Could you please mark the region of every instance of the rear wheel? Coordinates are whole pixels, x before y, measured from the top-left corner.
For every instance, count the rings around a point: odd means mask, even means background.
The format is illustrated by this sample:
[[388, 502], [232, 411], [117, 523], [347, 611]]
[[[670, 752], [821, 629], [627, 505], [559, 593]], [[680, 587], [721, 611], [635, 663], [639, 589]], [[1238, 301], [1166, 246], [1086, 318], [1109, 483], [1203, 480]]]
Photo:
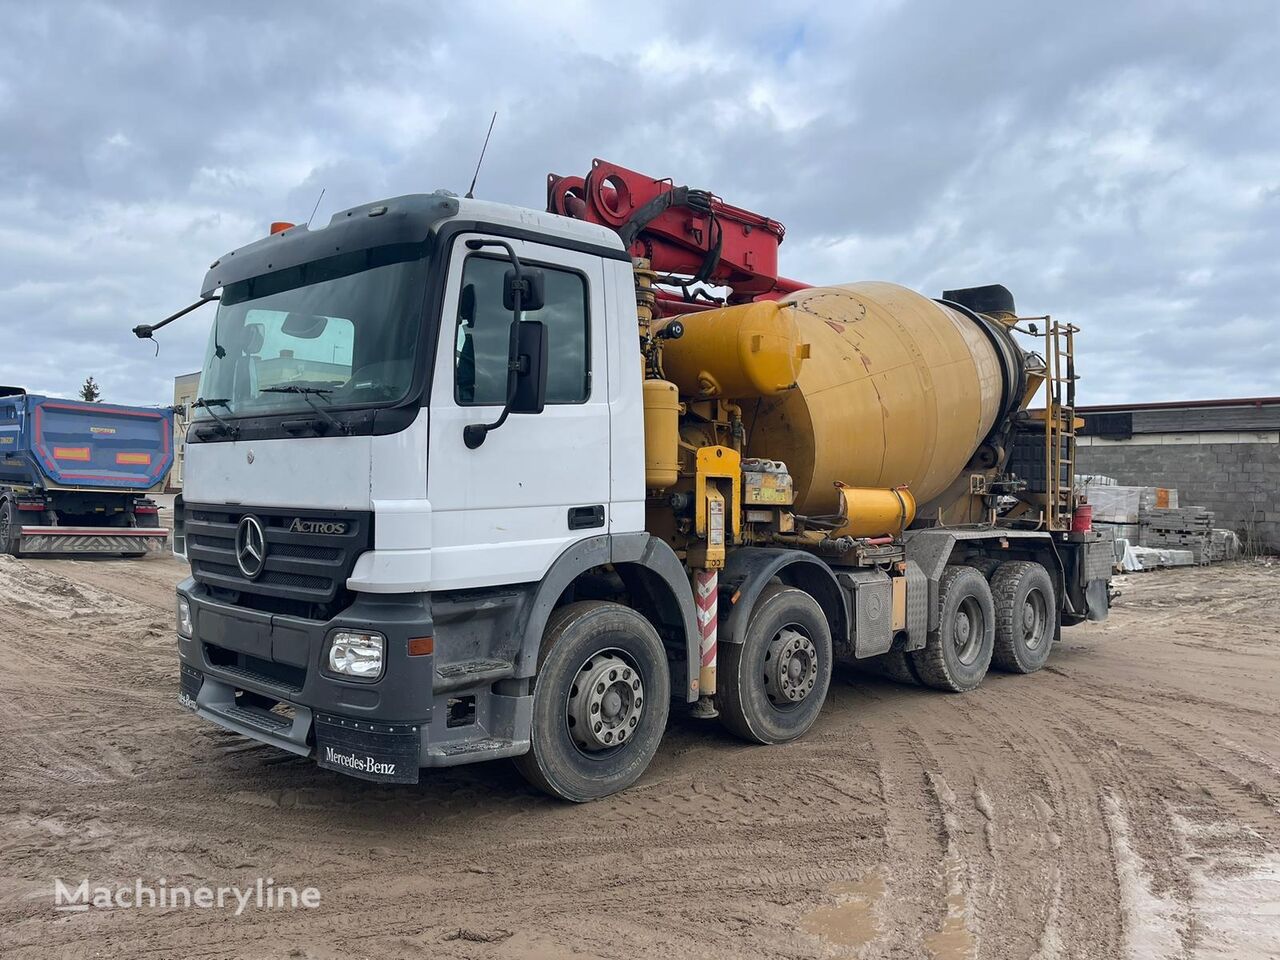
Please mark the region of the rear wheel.
[[[160, 522], [158, 513], [134, 513], [132, 520], [133, 527], [137, 529], [152, 529], [159, 528]], [[122, 556], [129, 558], [136, 558], [145, 557], [149, 551], [145, 549], [123, 551]]]
[[1040, 563], [1015, 561], [1001, 564], [991, 579], [996, 620], [993, 664], [1002, 669], [1023, 674], [1035, 672], [1043, 667], [1051, 651], [1056, 615], [1055, 590], [1048, 572]]
[[601, 798], [625, 789], [638, 779], [654, 757], [664, 732], [669, 711], [670, 685], [665, 649], [653, 626], [641, 614], [618, 604], [601, 600], [572, 603], [554, 612], [544, 634], [535, 684], [530, 752], [514, 761], [524, 777], [533, 785], [558, 798], [578, 802]]
[[990, 585], [978, 570], [969, 566], [956, 566], [945, 569], [939, 584], [939, 627], [930, 633], [925, 647], [910, 654], [920, 680], [928, 686], [954, 692], [963, 692], [976, 688], [985, 676], [991, 662], [995, 637], [995, 618]]
[[765, 745], [791, 741], [803, 735], [815, 722], [828, 690], [832, 668], [832, 638], [823, 609], [813, 597], [799, 589], [774, 585], [766, 587], [754, 605], [742, 644], [720, 644], [717, 683], [717, 703], [723, 725], [739, 737]]
[[860, 665], [864, 664], [870, 670], [886, 678], [899, 683], [909, 685], [918, 685], [919, 681], [913, 671], [909, 652], [898, 650], [860, 661]]
[[15, 556], [19, 556], [20, 526], [16, 512], [11, 501], [5, 500], [0, 505], [0, 552]]

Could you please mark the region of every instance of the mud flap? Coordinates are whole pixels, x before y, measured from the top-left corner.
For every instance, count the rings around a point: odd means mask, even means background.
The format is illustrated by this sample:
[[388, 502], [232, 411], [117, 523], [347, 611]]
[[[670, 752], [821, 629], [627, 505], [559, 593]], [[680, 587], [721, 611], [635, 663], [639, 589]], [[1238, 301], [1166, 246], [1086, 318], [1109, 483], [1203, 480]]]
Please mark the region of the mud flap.
[[316, 761], [319, 766], [365, 780], [394, 783], [417, 783], [419, 779], [420, 726], [413, 724], [387, 724], [316, 713], [314, 719]]
[[1109, 603], [1110, 597], [1109, 584], [1108, 580], [1096, 579], [1088, 581], [1085, 591], [1087, 618], [1091, 621], [1102, 621], [1107, 619], [1109, 612]]

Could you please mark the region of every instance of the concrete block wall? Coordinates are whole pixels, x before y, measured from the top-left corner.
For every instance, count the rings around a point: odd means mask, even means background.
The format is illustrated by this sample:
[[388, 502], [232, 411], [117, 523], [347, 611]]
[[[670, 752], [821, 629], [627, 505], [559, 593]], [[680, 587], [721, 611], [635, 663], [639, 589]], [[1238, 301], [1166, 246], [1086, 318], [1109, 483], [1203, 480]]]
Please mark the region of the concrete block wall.
[[1271, 552], [1280, 553], [1280, 442], [1213, 442], [1212, 434], [1202, 434], [1199, 443], [1163, 443], [1157, 438], [1134, 437], [1131, 441], [1082, 443], [1077, 450], [1076, 474], [1101, 474], [1115, 478], [1120, 484], [1177, 488], [1180, 506], [1203, 506], [1215, 512], [1214, 526], [1237, 530], [1243, 538], [1249, 535]]

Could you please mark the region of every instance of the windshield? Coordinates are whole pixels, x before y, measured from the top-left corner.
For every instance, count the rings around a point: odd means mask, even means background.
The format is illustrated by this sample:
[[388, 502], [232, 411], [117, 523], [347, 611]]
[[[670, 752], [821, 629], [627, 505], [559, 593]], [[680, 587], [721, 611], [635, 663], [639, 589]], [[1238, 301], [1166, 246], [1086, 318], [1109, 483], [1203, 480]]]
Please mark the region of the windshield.
[[[337, 408], [395, 403], [406, 395], [412, 383], [423, 304], [426, 264], [424, 244], [407, 244], [365, 250], [316, 261], [224, 287], [207, 350], [199, 394], [217, 416], [257, 416], [308, 409], [312, 405]], [[209, 409], [198, 409], [197, 417], [211, 417]]]

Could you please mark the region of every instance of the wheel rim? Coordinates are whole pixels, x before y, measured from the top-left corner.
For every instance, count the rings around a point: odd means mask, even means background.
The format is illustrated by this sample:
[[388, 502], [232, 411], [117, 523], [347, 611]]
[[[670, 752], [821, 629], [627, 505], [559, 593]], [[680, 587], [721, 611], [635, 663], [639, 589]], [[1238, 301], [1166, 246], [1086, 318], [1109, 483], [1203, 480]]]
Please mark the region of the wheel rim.
[[1022, 606], [1021, 619], [1022, 643], [1027, 649], [1034, 650], [1040, 647], [1046, 637], [1048, 620], [1048, 606], [1047, 599], [1039, 589], [1032, 589], [1027, 595]]
[[818, 673], [818, 654], [815, 644], [795, 624], [781, 628], [765, 652], [764, 673], [764, 685], [769, 700], [777, 709], [791, 709], [802, 703], [814, 689]]
[[962, 601], [957, 609], [953, 623], [953, 634], [957, 658], [964, 665], [971, 665], [977, 660], [982, 647], [985, 630], [985, 617], [977, 598], [969, 596]]
[[566, 720], [570, 736], [576, 746], [587, 756], [601, 759], [619, 750], [634, 737], [643, 716], [645, 697], [643, 682], [639, 670], [626, 654], [619, 650], [611, 648], [592, 655], [580, 667], [569, 690], [566, 706]]

